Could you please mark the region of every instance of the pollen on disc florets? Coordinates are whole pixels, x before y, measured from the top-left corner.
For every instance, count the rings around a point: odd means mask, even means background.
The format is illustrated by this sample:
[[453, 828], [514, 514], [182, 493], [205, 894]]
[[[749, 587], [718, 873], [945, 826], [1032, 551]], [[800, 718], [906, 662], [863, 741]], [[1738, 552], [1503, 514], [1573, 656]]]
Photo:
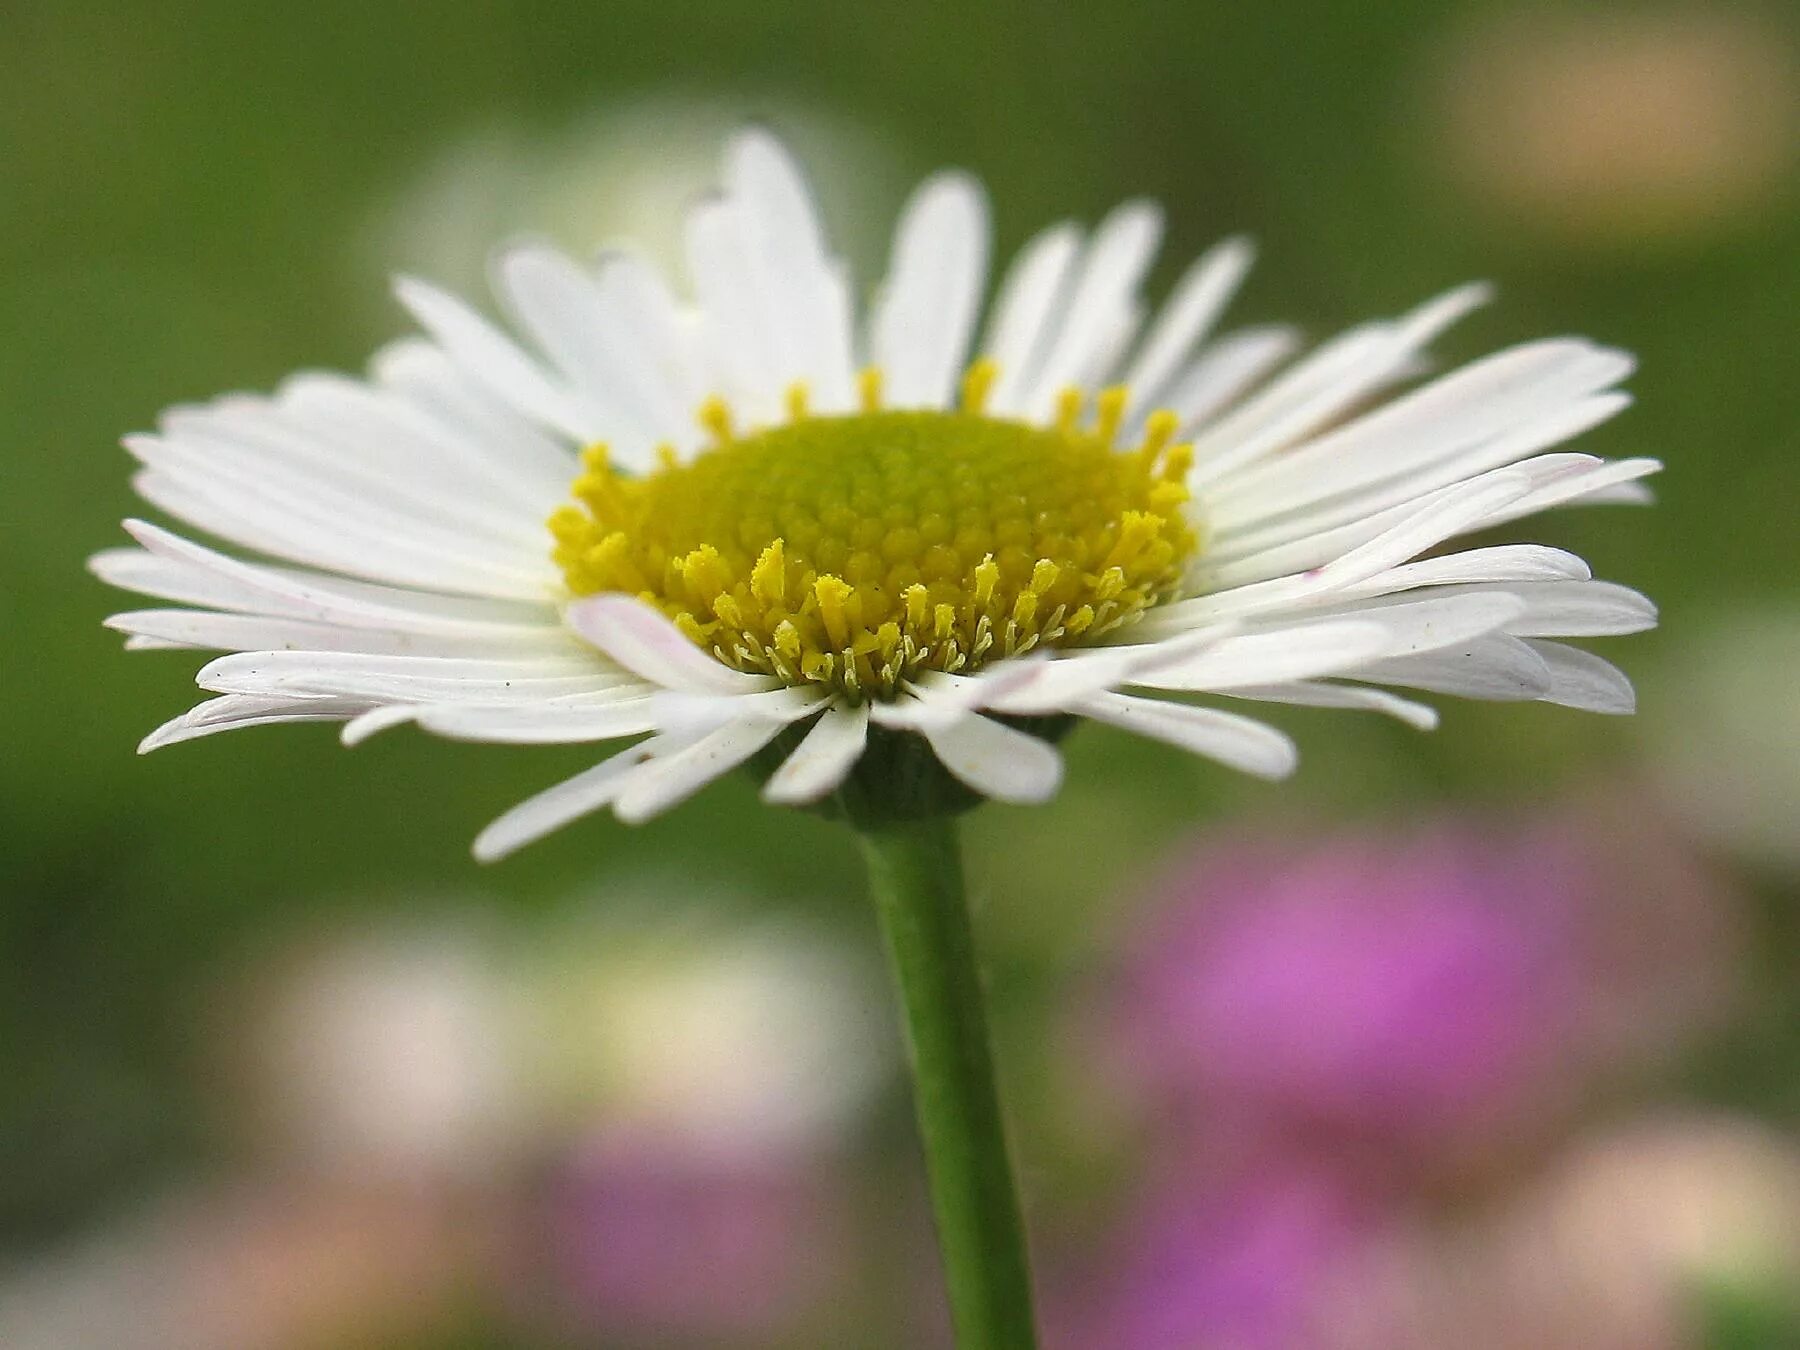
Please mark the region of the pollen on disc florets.
[[787, 422], [738, 435], [723, 402], [712, 399], [700, 413], [713, 443], [686, 464], [664, 449], [660, 468], [638, 477], [615, 470], [603, 445], [588, 448], [569, 503], [551, 516], [555, 558], [572, 593], [629, 592], [661, 609], [689, 637], [725, 664], [799, 685], [827, 685], [854, 699], [891, 697], [902, 682], [925, 671], [959, 672], [1040, 646], [1087, 643], [1172, 595], [1198, 540], [1183, 511], [1189, 447], [1171, 444], [1176, 418], [1167, 412], [1149, 417], [1140, 444], [1117, 448], [1126, 392], [1106, 389], [1088, 410], [1079, 391], [1065, 392], [1054, 426], [984, 415], [995, 368], [985, 360], [970, 368], [959, 409], [945, 412], [883, 409], [878, 372], [864, 372], [860, 413], [809, 416], [803, 387], [790, 391]]

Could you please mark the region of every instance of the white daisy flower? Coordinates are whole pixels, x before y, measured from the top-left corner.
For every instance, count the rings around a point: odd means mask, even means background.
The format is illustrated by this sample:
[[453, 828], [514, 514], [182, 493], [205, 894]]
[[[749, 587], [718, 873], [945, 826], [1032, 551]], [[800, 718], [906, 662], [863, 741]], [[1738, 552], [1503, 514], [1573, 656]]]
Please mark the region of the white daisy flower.
[[1654, 624], [1654, 607], [1558, 548], [1519, 543], [1440, 551], [1450, 541], [1563, 503], [1639, 501], [1654, 460], [1610, 461], [1552, 449], [1626, 407], [1630, 356], [1576, 337], [1526, 342], [1420, 383], [1428, 343], [1486, 297], [1468, 286], [1304, 352], [1285, 327], [1212, 334], [1253, 253], [1230, 238], [1196, 261], [1152, 318], [1140, 291], [1161, 234], [1157, 207], [1130, 201], [1089, 232], [1062, 222], [1027, 243], [987, 305], [989, 213], [980, 185], [955, 171], [925, 181], [902, 211], [887, 276], [866, 314], [824, 236], [802, 174], [778, 140], [752, 129], [729, 143], [721, 190], [687, 217], [688, 295], [624, 252], [583, 263], [531, 241], [497, 255], [493, 287], [517, 337], [425, 281], [401, 279], [396, 293], [426, 331], [381, 350], [367, 379], [303, 372], [269, 396], [237, 395], [165, 413], [156, 433], [128, 437], [142, 497], [189, 526], [260, 556], [245, 561], [139, 520], [125, 524], [140, 547], [101, 553], [92, 566], [107, 582], [181, 605], [114, 615], [130, 646], [223, 650], [197, 677], [213, 697], [149, 735], [143, 750], [265, 722], [343, 721], [346, 743], [403, 722], [471, 741], [635, 743], [505, 814], [476, 843], [492, 859], [599, 807], [642, 821], [759, 754], [773, 763], [762, 794], [777, 804], [917, 791], [942, 769], [973, 794], [1026, 803], [1048, 798], [1062, 775], [1049, 729], [1090, 717], [1271, 778], [1295, 766], [1289, 738], [1249, 716], [1169, 695], [1377, 710], [1428, 728], [1436, 713], [1395, 688], [1629, 712], [1630, 684], [1607, 662], [1555, 639], [1632, 632]]

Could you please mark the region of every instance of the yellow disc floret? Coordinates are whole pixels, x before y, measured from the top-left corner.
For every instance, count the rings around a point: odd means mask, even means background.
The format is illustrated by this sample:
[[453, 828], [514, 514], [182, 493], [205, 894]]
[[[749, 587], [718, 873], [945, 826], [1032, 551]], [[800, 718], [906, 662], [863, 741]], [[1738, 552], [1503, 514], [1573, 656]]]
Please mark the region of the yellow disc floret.
[[712, 399], [699, 413], [713, 443], [686, 464], [666, 450], [656, 471], [633, 477], [613, 468], [604, 445], [589, 448], [570, 503], [551, 516], [555, 556], [574, 595], [625, 591], [655, 605], [695, 642], [735, 669], [775, 675], [789, 684], [825, 684], [854, 699], [891, 697], [902, 682], [925, 671], [959, 672], [1040, 646], [1087, 643], [1172, 595], [1197, 539], [1184, 513], [1187, 446], [1170, 444], [1175, 417], [1155, 413], [1136, 447], [1115, 448], [1125, 392], [1107, 389], [1085, 419], [1082, 395], [1070, 390], [1052, 427], [983, 415], [994, 367], [983, 361], [969, 371], [959, 411], [883, 410], [878, 372], [866, 372], [859, 386], [863, 411], [846, 415], [810, 416], [803, 386], [790, 391], [787, 423], [738, 434], [726, 404]]

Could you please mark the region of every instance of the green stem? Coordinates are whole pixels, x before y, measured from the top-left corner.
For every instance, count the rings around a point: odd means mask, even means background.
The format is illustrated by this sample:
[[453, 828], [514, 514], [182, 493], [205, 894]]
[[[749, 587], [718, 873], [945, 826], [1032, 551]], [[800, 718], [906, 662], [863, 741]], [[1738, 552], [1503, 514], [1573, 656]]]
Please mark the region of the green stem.
[[1025, 1235], [1009, 1159], [953, 821], [945, 816], [870, 827], [858, 833], [905, 1011], [914, 1077], [915, 1108], [925, 1152], [938, 1234], [959, 1350], [1033, 1350], [1036, 1345]]

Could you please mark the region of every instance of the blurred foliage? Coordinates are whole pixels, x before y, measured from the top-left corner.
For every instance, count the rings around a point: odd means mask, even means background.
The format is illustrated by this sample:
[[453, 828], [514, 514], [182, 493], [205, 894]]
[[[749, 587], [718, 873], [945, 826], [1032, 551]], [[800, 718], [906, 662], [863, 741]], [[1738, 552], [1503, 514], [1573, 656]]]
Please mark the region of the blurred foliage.
[[[842, 832], [808, 816], [764, 811], [739, 781], [640, 831], [593, 818], [487, 873], [468, 860], [467, 841], [500, 808], [590, 761], [587, 749], [478, 749], [399, 732], [346, 754], [323, 727], [234, 734], [136, 760], [135, 740], [193, 700], [191, 655], [124, 656], [99, 619], [122, 603], [82, 573], [86, 555], [121, 541], [116, 521], [138, 510], [116, 440], [169, 403], [271, 384], [298, 366], [353, 368], [403, 321], [371, 304], [382, 280], [353, 245], [378, 207], [448, 141], [495, 123], [551, 132], [594, 110], [675, 91], [758, 111], [797, 104], [862, 129], [912, 174], [958, 162], [988, 182], [1003, 252], [1065, 212], [1092, 219], [1120, 197], [1144, 192], [1170, 209], [1161, 284], [1217, 235], [1245, 228], [1264, 246], [1238, 319], [1295, 319], [1322, 334], [1476, 274], [1496, 277], [1502, 302], [1453, 336], [1452, 358], [1546, 331], [1579, 330], [1640, 352], [1639, 408], [1586, 439], [1583, 449], [1666, 459], [1656, 510], [1573, 513], [1534, 523], [1529, 536], [1575, 548], [1664, 603], [1665, 629], [1611, 653], [1641, 672], [1709, 606], [1747, 598], [1793, 600], [1800, 465], [1791, 343], [1800, 300], [1800, 224], [1792, 178], [1759, 208], [1698, 236], [1592, 247], [1531, 231], [1457, 192], [1438, 168], [1431, 65], [1442, 41], [1489, 10], [1478, 4], [1280, 0], [1267, 4], [835, 6], [803, 0], [695, 7], [640, 0], [518, 0], [427, 6], [324, 0], [308, 6], [11, 0], [0, 55], [0, 423], [6, 434], [0, 604], [7, 689], [0, 829], [0, 1242], [33, 1244], [213, 1148], [190, 1092], [187, 999], [218, 961], [268, 924], [455, 896], [526, 908], [653, 864], [726, 892], [766, 891], [857, 911], [861, 884]], [[1231, 812], [1390, 814], [1442, 799], [1526, 799], [1631, 756], [1635, 727], [1548, 708], [1454, 706], [1435, 737], [1335, 714], [1285, 713], [1308, 758], [1296, 782], [1278, 790], [1095, 728], [1071, 741], [1069, 787], [1051, 808], [978, 812], [969, 835], [1014, 1077], [1025, 1098], [1045, 1089], [1031, 1053], [1046, 995], [1077, 966], [1173, 838]], [[1698, 1077], [1713, 1092], [1764, 1102], [1790, 1084], [1800, 1048], [1789, 1034], [1778, 1061], [1762, 1036]], [[888, 213], [899, 200], [884, 180], [863, 210]], [[1644, 716], [1680, 721], [1679, 689]], [[1791, 981], [1791, 960], [1776, 958], [1768, 983]], [[1719, 1345], [1763, 1344], [1722, 1329]]]

